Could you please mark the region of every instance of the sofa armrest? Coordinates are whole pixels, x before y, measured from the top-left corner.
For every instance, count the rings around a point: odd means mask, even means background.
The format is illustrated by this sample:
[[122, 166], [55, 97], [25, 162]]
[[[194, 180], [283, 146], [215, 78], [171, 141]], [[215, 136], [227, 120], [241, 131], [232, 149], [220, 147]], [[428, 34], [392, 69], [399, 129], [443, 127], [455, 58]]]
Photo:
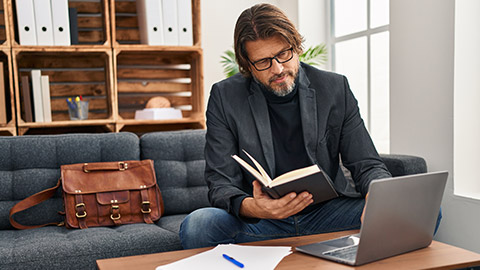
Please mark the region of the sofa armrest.
[[380, 156], [383, 161], [392, 175], [393, 177], [398, 176], [414, 174], [427, 172], [427, 168], [426, 161], [421, 157], [408, 155], [386, 154], [380, 154]]

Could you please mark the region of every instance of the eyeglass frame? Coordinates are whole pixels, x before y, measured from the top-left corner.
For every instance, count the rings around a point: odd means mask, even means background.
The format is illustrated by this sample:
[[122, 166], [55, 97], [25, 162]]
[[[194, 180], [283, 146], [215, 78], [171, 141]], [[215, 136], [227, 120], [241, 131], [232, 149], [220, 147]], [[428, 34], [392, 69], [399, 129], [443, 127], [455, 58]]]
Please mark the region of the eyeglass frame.
[[[248, 60], [257, 71], [263, 71], [267, 70], [272, 67], [272, 63], [274, 59], [278, 62], [276, 63], [282, 64], [287, 62], [293, 59], [294, 54], [293, 51], [293, 47], [290, 48], [285, 50], [283, 50], [281, 51], [274, 56], [260, 59], [254, 62], [253, 62], [248, 58], [247, 58]], [[257, 68], [255, 64], [261, 61], [265, 61], [266, 60], [270, 60], [270, 63], [268, 67], [263, 69], [261, 69]], [[277, 58], [278, 56], [279, 55], [290, 50], [291, 54], [291, 55], [289, 59], [282, 61], [281, 61]]]

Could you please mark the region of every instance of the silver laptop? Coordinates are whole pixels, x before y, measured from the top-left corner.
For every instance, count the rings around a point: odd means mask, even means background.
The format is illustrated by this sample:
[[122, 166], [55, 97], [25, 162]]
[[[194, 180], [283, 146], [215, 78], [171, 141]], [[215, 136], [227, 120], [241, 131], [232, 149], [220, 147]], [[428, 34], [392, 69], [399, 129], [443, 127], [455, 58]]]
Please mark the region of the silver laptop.
[[368, 198], [360, 233], [336, 239], [296, 247], [296, 250], [319, 257], [350, 265], [359, 265], [407, 252], [429, 246], [432, 240], [448, 175], [448, 171], [411, 175], [371, 181]]

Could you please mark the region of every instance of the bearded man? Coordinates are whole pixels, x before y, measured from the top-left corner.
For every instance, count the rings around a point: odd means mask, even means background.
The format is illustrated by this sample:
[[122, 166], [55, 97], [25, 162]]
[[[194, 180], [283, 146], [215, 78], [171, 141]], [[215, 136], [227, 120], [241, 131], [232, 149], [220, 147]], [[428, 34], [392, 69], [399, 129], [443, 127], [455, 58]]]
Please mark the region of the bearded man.
[[[228, 243], [239, 243], [360, 228], [362, 212], [369, 184], [373, 179], [392, 177], [378, 154], [361, 118], [357, 102], [345, 77], [337, 74], [320, 70], [299, 61], [303, 39], [292, 23], [281, 10], [271, 4], [258, 4], [244, 11], [237, 20], [234, 35], [235, 54], [241, 73], [214, 84], [211, 91], [206, 114], [207, 126], [205, 154], [206, 164], [205, 177], [209, 187], [209, 199], [212, 207], [199, 209], [187, 216], [181, 226], [180, 236], [183, 248], [195, 248]], [[312, 196], [308, 191], [288, 194], [278, 199], [273, 199], [263, 192], [258, 181], [242, 169], [230, 156], [237, 155], [249, 161], [242, 149], [255, 158], [272, 178], [292, 170], [316, 164], [329, 175], [336, 190], [342, 196], [313, 206]], [[351, 173], [353, 181], [347, 180], [340, 166], [340, 161]]]

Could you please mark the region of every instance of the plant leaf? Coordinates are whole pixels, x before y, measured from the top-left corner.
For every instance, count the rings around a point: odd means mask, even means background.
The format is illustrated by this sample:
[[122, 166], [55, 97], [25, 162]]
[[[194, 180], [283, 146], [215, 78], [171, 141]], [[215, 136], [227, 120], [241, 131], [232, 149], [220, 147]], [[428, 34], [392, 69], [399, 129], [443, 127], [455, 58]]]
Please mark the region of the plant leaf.
[[232, 49], [225, 51], [223, 56], [222, 54], [221, 59], [220, 64], [221, 62], [223, 69], [224, 67], [224, 73], [227, 78], [232, 76], [239, 72], [238, 64], [237, 64], [235, 56], [235, 54]]
[[300, 61], [301, 61], [307, 64], [319, 67], [320, 66], [324, 64], [327, 60], [327, 54], [326, 45], [322, 43], [313, 47], [309, 47], [304, 53], [299, 56]]

